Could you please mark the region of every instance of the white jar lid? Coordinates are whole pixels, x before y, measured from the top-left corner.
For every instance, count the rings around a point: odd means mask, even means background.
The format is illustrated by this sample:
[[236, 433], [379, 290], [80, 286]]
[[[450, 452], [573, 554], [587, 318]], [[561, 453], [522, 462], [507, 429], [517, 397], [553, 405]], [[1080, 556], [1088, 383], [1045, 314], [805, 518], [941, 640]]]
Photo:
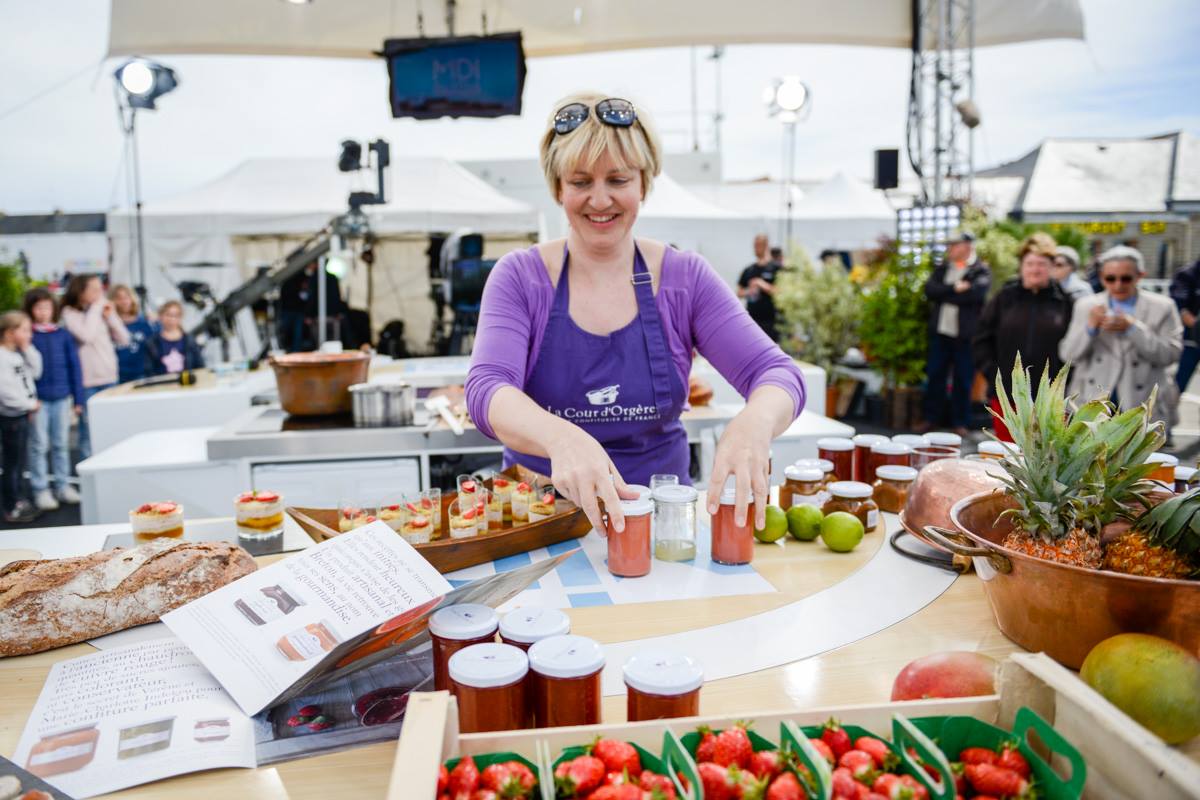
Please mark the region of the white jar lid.
[[1178, 458], [1170, 454], [1159, 452], [1150, 454], [1146, 459], [1145, 464], [1156, 463], [1174, 467], [1178, 465]]
[[601, 646], [593, 640], [582, 636], [568, 634], [555, 636], [540, 640], [531, 647], [528, 654], [530, 666], [538, 674], [553, 678], [576, 678], [590, 675], [605, 667], [605, 657]]
[[916, 479], [918, 472], [915, 468], [899, 465], [883, 465], [876, 468], [876, 477], [888, 480], [903, 481], [911, 481]]
[[429, 629], [432, 634], [444, 639], [463, 640], [478, 638], [494, 633], [498, 626], [498, 619], [495, 610], [483, 604], [456, 604], [439, 609], [429, 617]]
[[832, 451], [847, 451], [854, 449], [854, 443], [852, 439], [841, 437], [826, 437], [817, 440], [817, 448]]
[[1011, 452], [1015, 454], [1020, 452], [1015, 444], [1002, 443], [997, 441], [986, 440], [979, 443], [977, 450], [981, 454], [996, 456], [1004, 456]]
[[929, 444], [928, 439], [925, 435], [913, 434], [899, 434], [892, 437], [891, 441], [898, 443], [907, 445], [911, 447], [920, 447]]
[[634, 500], [621, 500], [620, 505], [622, 514], [627, 517], [633, 517], [646, 515], [652, 513], [654, 507], [651, 499], [647, 498], [639, 498]]
[[857, 434], [852, 439], [852, 443], [857, 447], [871, 447], [878, 443], [890, 441], [886, 436], [871, 434]]
[[962, 442], [962, 437], [956, 434], [948, 432], [932, 432], [925, 435], [926, 439], [930, 445], [956, 447], [960, 447]]
[[785, 468], [785, 477], [790, 480], [805, 482], [814, 482], [823, 480], [825, 474], [821, 469], [813, 467], [799, 467], [795, 465]]
[[1191, 479], [1197, 471], [1195, 468], [1186, 466], [1176, 466], [1174, 472], [1175, 481], [1187, 481]]
[[652, 498], [656, 501], [670, 503], [687, 503], [694, 502], [698, 496], [698, 492], [693, 486], [677, 484], [669, 484], [657, 487], [653, 492]]
[[729, 475], [727, 478], [722, 490], [719, 501], [720, 505], [734, 505], [736, 502], [736, 475]]
[[512, 645], [500, 643], [481, 643], [464, 648], [454, 653], [448, 661], [450, 679], [456, 683], [474, 688], [492, 688], [510, 685], [523, 679], [529, 670], [529, 661], [524, 651]]
[[652, 495], [652, 491], [648, 486], [636, 484], [627, 484], [626, 488], [631, 491], [637, 492], [640, 499], [649, 499]]
[[853, 498], [870, 498], [873, 494], [873, 490], [872, 486], [863, 482], [851, 481], [840, 481], [829, 484], [828, 489], [834, 496]]
[[535, 606], [529, 606], [516, 609], [505, 615], [500, 622], [499, 629], [501, 636], [509, 640], [527, 644], [531, 644], [548, 637], [567, 634], [570, 630], [570, 619], [563, 611], [554, 608]]
[[664, 649], [647, 649], [636, 653], [626, 661], [623, 667], [624, 681], [628, 687], [641, 692], [658, 695], [678, 695], [694, 691], [703, 685], [704, 676], [702, 668], [690, 657]]
[[871, 452], [876, 454], [885, 455], [903, 455], [911, 453], [911, 448], [907, 445], [889, 440], [885, 440], [871, 445]]
[[803, 468], [815, 468], [820, 469], [824, 473], [832, 472], [834, 468], [833, 462], [826, 459], [816, 458], [798, 459], [792, 466]]

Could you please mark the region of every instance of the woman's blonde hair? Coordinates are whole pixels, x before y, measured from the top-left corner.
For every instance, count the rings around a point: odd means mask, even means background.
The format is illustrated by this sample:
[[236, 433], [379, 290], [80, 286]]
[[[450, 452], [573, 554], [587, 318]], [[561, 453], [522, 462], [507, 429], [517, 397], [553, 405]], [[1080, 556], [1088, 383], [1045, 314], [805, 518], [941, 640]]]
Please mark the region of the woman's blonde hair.
[[1044, 232], [1035, 232], [1027, 237], [1021, 244], [1018, 253], [1018, 262], [1023, 261], [1024, 257], [1030, 253], [1048, 258], [1052, 263], [1057, 253], [1057, 245], [1054, 239], [1048, 234]]
[[11, 310], [0, 314], [0, 340], [5, 339], [10, 331], [18, 328], [27, 323], [30, 323], [30, 317], [22, 311], [18, 310]]
[[[562, 176], [582, 167], [589, 168], [606, 153], [623, 169], [637, 169], [641, 174], [643, 199], [649, 194], [654, 178], [661, 173], [661, 143], [653, 124], [643, 109], [635, 105], [637, 119], [631, 127], [614, 126], [603, 122], [596, 116], [595, 105], [610, 95], [592, 91], [575, 92], [561, 99], [553, 107], [540, 146], [540, 159], [546, 181], [555, 200], [560, 201]], [[554, 117], [558, 110], [573, 103], [582, 103], [589, 108], [588, 118], [577, 128], [566, 134], [558, 135], [554, 128]]]
[[118, 294], [123, 292], [129, 295], [132, 306], [132, 312], [134, 316], [139, 315], [140, 307], [137, 296], [129, 286], [124, 284], [116, 284], [111, 287], [108, 293], [108, 299], [115, 303]]

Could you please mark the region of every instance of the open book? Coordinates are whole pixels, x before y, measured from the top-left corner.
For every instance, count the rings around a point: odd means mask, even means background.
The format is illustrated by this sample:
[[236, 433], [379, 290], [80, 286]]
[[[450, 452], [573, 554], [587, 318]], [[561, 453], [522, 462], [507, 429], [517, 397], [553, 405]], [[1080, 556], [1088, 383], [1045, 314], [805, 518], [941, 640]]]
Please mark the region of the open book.
[[163, 620], [177, 636], [105, 651], [54, 665], [20, 740], [13, 761], [76, 797], [88, 797], [186, 772], [221, 767], [249, 767], [396, 737], [409, 692], [432, 682], [426, 619], [439, 606], [472, 601], [498, 607], [556, 566], [565, 555], [453, 588], [409, 544], [379, 521], [327, 541], [227, 585], [164, 616]]

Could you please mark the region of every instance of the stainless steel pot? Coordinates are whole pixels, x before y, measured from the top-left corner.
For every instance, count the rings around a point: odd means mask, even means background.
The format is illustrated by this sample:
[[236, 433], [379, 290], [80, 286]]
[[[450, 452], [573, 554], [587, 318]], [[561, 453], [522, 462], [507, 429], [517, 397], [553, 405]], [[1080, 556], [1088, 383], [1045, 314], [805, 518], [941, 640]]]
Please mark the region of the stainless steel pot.
[[362, 383], [350, 387], [355, 427], [374, 427], [409, 426], [413, 424], [416, 395], [414, 386], [405, 383], [395, 384], [376, 384]]

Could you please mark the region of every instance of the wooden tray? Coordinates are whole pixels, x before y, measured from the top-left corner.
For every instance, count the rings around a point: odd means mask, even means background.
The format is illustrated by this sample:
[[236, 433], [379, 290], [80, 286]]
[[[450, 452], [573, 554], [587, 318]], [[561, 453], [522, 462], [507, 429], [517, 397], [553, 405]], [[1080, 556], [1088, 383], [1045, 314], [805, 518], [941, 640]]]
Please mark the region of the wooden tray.
[[[439, 572], [446, 573], [585, 536], [592, 526], [581, 510], [565, 499], [556, 500], [556, 513], [545, 520], [463, 539], [439, 538], [429, 543], [413, 545]], [[339, 535], [337, 524], [338, 509], [287, 507], [286, 512], [317, 542]], [[515, 481], [533, 482], [544, 477], [515, 464], [501, 474]], [[437, 532], [438, 537], [447, 537], [448, 517], [447, 508], [457, 495], [456, 491], [442, 495], [441, 527]], [[491, 480], [484, 482], [490, 491]]]

